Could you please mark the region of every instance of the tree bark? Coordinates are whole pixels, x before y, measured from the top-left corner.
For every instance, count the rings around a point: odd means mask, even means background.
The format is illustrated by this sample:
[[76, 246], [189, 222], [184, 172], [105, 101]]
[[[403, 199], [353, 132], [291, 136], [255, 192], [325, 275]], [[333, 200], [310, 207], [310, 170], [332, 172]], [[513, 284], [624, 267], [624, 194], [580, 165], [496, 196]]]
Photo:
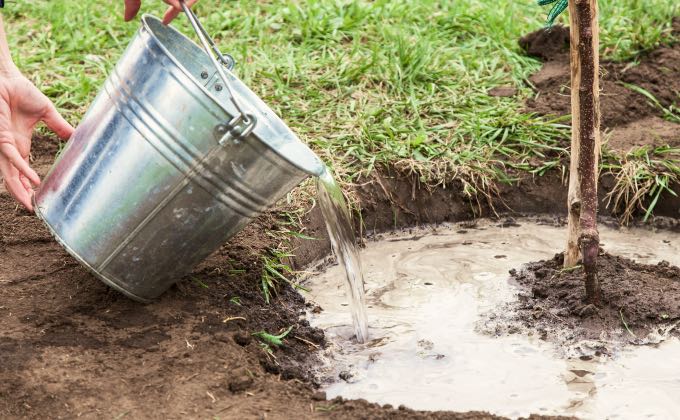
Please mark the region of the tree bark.
[[572, 127], [572, 138], [568, 202], [569, 222], [567, 248], [565, 252], [565, 267], [576, 266], [580, 254], [584, 265], [586, 293], [589, 303], [598, 304], [601, 298], [596, 262], [599, 249], [599, 237], [597, 229], [597, 187], [600, 146], [599, 66], [599, 33], [597, 0], [571, 0], [569, 4], [570, 25]]

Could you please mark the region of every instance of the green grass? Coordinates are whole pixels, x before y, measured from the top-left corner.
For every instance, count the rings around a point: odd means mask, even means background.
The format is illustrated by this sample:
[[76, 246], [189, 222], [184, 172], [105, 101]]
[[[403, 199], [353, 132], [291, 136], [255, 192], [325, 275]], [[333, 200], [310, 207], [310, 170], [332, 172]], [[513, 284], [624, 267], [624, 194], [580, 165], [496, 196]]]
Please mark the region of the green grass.
[[287, 284], [297, 290], [308, 291], [305, 287], [298, 283], [297, 274], [289, 265], [290, 258], [295, 256], [289, 253], [291, 239], [299, 236], [291, 235], [292, 231], [279, 225], [279, 229], [275, 231], [270, 230], [267, 233], [277, 241], [277, 245], [270, 248], [261, 256], [262, 266], [262, 270], [260, 280], [260, 288], [263, 297], [266, 303], [270, 303], [272, 297], [276, 296], [280, 285]]
[[[654, 147], [644, 146], [631, 150], [624, 155], [614, 154], [607, 150], [603, 150], [602, 168], [612, 174], [615, 179], [615, 187], [607, 194], [607, 206], [617, 215], [624, 224], [628, 224], [639, 210], [644, 216], [642, 221], [647, 221], [652, 214], [662, 195], [677, 196], [677, 192], [672, 189], [680, 183], [680, 149], [667, 146]], [[665, 120], [680, 124], [680, 111], [675, 104], [665, 107], [649, 92], [638, 86], [630, 84], [624, 84], [627, 88], [639, 93], [648, 99], [649, 104], [657, 108]]]
[[680, 183], [680, 149], [666, 146], [654, 148], [645, 146], [629, 151], [620, 161], [617, 157], [605, 156], [602, 168], [613, 175], [615, 179], [615, 186], [607, 196], [607, 205], [614, 213], [618, 215], [624, 224], [630, 222], [637, 211], [643, 212], [645, 221], [650, 217], [662, 194], [678, 196], [672, 187]]
[[281, 252], [270, 252], [262, 256], [262, 263], [263, 265], [261, 277], [261, 289], [263, 297], [266, 303], [270, 303], [272, 297], [277, 294], [279, 283], [283, 282], [293, 285], [295, 284], [288, 278], [293, 272], [289, 265], [283, 262], [292, 255]]
[[263, 331], [252, 333], [252, 335], [257, 337], [264, 342], [269, 345], [282, 346], [283, 344], [283, 339], [290, 333], [294, 326], [290, 326], [290, 327], [277, 335], [271, 334]]
[[279, 347], [284, 345], [283, 339], [292, 331], [293, 327], [292, 325], [288, 329], [284, 330], [277, 335], [271, 334], [264, 331], [260, 331], [251, 334], [256, 337], [260, 340], [260, 346], [267, 356], [276, 359], [273, 351], [272, 346]]
[[[570, 134], [563, 121], [524, 114], [521, 103], [532, 94], [524, 80], [541, 66], [539, 62], [523, 55], [516, 42], [521, 35], [544, 26], [546, 11], [530, 1], [491, 0], [259, 1], [231, 1], [201, 0], [196, 10], [209, 32], [217, 38], [222, 49], [237, 58], [236, 73], [279, 113], [287, 123], [349, 182], [383, 164], [415, 172], [423, 182], [434, 185], [460, 180], [470, 197], [492, 192], [496, 182], [512, 182], [511, 168], [539, 175], [559, 166], [566, 153], [558, 144]], [[76, 124], [103, 83], [105, 77], [137, 29], [139, 24], [122, 22], [122, 1], [105, 2], [98, 0], [79, 1], [38, 0], [8, 3], [4, 12], [13, 55], [19, 67], [53, 99], [71, 122]], [[602, 57], [624, 60], [669, 39], [671, 17], [679, 15], [680, 7], [674, 0], [600, 0]], [[487, 95], [488, 90], [500, 85], [518, 88], [517, 97], [495, 98]], [[160, 1], [145, 0], [142, 11], [160, 15], [165, 7]], [[175, 23], [189, 35], [189, 26], [181, 15]]]

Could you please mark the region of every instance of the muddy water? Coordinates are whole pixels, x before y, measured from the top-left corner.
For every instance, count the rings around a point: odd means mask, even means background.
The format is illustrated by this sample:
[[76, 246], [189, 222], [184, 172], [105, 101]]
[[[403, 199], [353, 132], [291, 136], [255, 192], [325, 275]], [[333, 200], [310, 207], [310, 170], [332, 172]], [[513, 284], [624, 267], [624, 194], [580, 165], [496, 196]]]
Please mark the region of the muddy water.
[[[564, 245], [565, 228], [523, 220], [520, 226], [501, 228], [490, 222], [479, 222], [475, 229], [457, 227], [415, 230], [408, 234], [384, 236], [380, 241], [370, 242], [363, 252], [371, 341], [364, 345], [351, 344], [346, 339], [354, 333], [346, 318], [347, 302], [341, 288], [343, 273], [337, 266], [307, 280], [312, 300], [325, 309], [321, 313], [309, 313], [311, 324], [325, 329], [332, 344], [326, 355], [328, 363], [322, 374], [333, 382], [325, 387], [329, 397], [340, 396], [429, 410], [485, 410], [512, 417], [533, 413], [575, 415], [585, 418], [672, 418], [680, 413], [680, 341], [672, 339], [655, 348], [643, 347], [620, 351], [614, 358], [596, 358], [588, 361], [562, 359], [551, 345], [534, 338], [519, 335], [495, 338], [475, 332], [475, 324], [482, 313], [514, 299], [516, 289], [507, 282], [507, 271], [529, 261], [550, 257]], [[614, 230], [601, 227], [601, 237], [606, 250], [649, 264], [663, 259], [680, 265], [680, 243], [677, 236], [666, 232], [655, 233], [645, 230]]]
[[329, 235], [334, 255], [338, 260], [340, 266], [344, 269], [345, 291], [354, 329], [354, 336], [358, 343], [365, 343], [368, 338], [368, 324], [365, 305], [363, 273], [355, 235], [350, 216], [349, 209], [343, 196], [342, 191], [335, 181], [330, 171], [327, 167], [323, 174], [317, 178], [317, 189], [320, 206]]

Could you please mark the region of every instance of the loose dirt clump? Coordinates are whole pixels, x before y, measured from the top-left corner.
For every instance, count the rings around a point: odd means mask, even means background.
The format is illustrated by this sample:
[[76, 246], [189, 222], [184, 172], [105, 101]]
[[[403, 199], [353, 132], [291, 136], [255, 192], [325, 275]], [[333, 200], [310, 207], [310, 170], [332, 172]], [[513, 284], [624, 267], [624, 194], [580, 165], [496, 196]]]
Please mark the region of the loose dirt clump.
[[[648, 91], [665, 107], [678, 104], [680, 95], [680, 43], [666, 45], [638, 56], [637, 62], [618, 62], [602, 60], [601, 65], [601, 100], [603, 140], [609, 139], [606, 147], [624, 153], [633, 148], [646, 145], [652, 146], [680, 146], [680, 125], [663, 118], [663, 112], [646, 97], [629, 86], [633, 85]], [[561, 26], [540, 30], [521, 38], [520, 45], [528, 54], [544, 61], [542, 69], [528, 79], [538, 94], [526, 103], [527, 110], [538, 114], [563, 116], [571, 114], [570, 94], [569, 29]], [[674, 34], [680, 34], [680, 17], [674, 20]]]
[[484, 322], [482, 329], [495, 334], [524, 332], [557, 343], [569, 352], [574, 351], [578, 355], [589, 355], [594, 352], [608, 354], [621, 345], [630, 344], [656, 344], [672, 334], [677, 335], [676, 326], [680, 321], [680, 269], [664, 261], [654, 265], [639, 264], [632, 260], [612, 255], [601, 250], [597, 264], [603, 295], [602, 303], [599, 307], [585, 303], [584, 274], [582, 266], [571, 269], [563, 269], [563, 254], [558, 254], [552, 259], [531, 263], [520, 269], [510, 271], [511, 277], [521, 288], [518, 301], [490, 315], [490, 319]]

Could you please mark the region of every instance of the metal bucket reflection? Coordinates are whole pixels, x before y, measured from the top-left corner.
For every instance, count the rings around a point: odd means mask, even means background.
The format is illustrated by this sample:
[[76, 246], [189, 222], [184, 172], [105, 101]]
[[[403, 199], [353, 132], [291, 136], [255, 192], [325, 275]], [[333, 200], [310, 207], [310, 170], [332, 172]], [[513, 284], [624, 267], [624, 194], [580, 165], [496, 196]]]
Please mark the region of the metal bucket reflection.
[[221, 69], [230, 86], [225, 86], [213, 58], [185, 36], [151, 16], [143, 16], [142, 25], [35, 196], [36, 212], [64, 247], [106, 283], [136, 300], [147, 301], [158, 296], [248, 223], [252, 218], [273, 204], [309, 175], [320, 175], [324, 165], [254, 93], [228, 71]]

